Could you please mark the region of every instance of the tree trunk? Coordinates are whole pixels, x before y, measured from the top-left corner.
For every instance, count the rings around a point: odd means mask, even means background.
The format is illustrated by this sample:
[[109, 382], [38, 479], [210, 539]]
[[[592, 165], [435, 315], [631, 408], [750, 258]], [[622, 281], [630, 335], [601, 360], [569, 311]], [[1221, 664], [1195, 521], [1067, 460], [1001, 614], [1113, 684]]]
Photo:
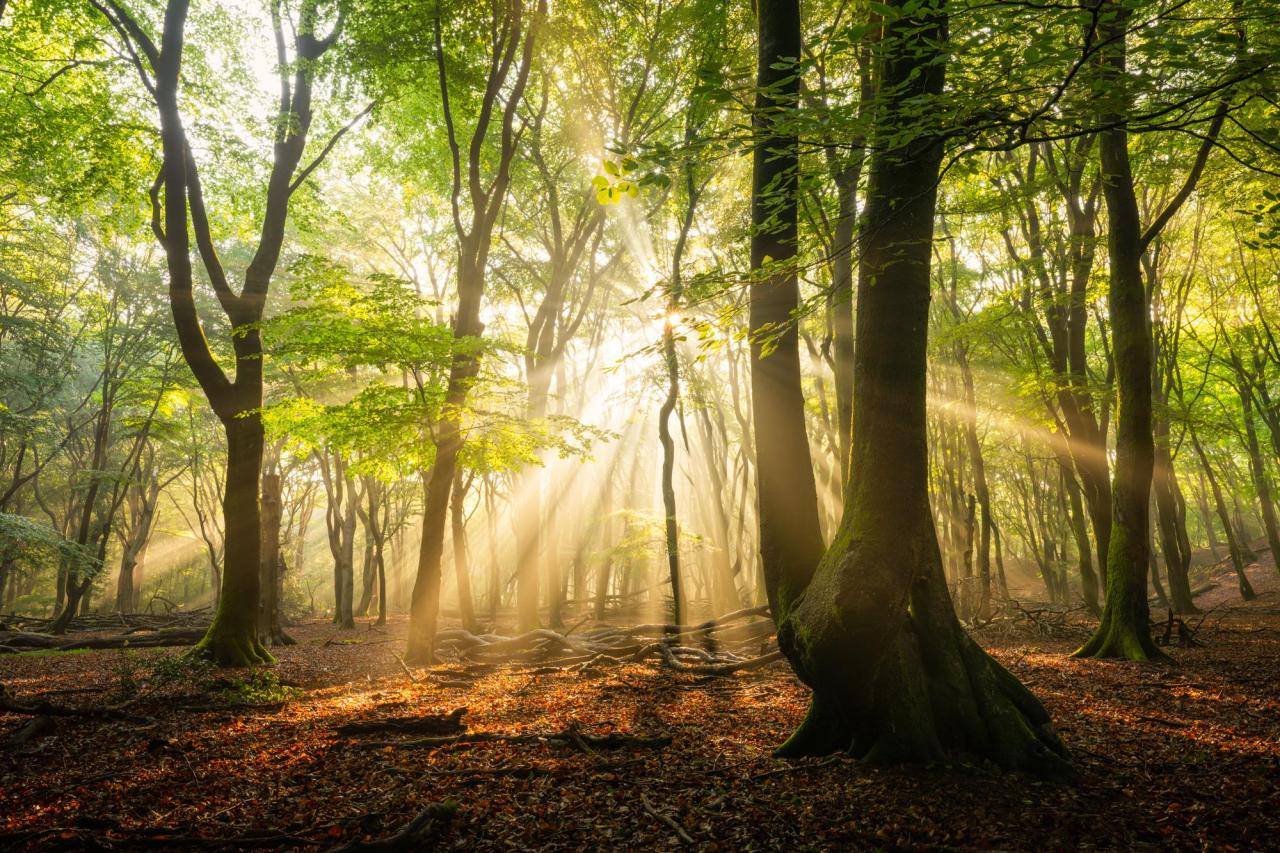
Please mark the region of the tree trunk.
[[1215, 563], [1221, 559], [1220, 550], [1221, 545], [1206, 498], [1208, 489], [1205, 483], [1205, 476], [1202, 471], [1198, 476], [1198, 486], [1195, 490], [1197, 511], [1206, 536], [1207, 542], [1212, 557]]
[[1169, 603], [1177, 614], [1191, 614], [1200, 612], [1192, 600], [1189, 578], [1191, 556], [1189, 550], [1184, 548], [1185, 534], [1180, 534], [1179, 502], [1178, 487], [1170, 447], [1169, 425], [1166, 418], [1156, 418], [1155, 428], [1153, 490], [1156, 506], [1156, 517], [1161, 549], [1164, 557], [1169, 585]]
[[1280, 573], [1280, 525], [1277, 521], [1276, 510], [1272, 498], [1269, 480], [1254, 420], [1253, 396], [1251, 390], [1242, 381], [1240, 395], [1250, 470], [1259, 503], [1264, 530], [1276, 569]]
[[1098, 617], [1101, 613], [1098, 580], [1093, 568], [1091, 548], [1080, 487], [1065, 448], [1056, 450], [1063, 482], [1066, 489], [1070, 511], [1069, 520], [1077, 552], [1078, 569], [1080, 577], [1082, 597], [1089, 612]]
[[979, 581], [979, 599], [977, 613], [978, 618], [986, 618], [990, 611], [991, 589], [991, 536], [992, 518], [990, 496], [982, 447], [977, 430], [977, 402], [973, 376], [967, 352], [959, 359], [965, 401], [964, 420], [965, 438], [972, 469], [974, 490], [979, 512], [979, 534], [977, 556], [977, 566]]
[[1108, 212], [1109, 308], [1119, 400], [1116, 435], [1112, 528], [1107, 556], [1106, 599], [1102, 619], [1093, 637], [1076, 652], [1077, 656], [1150, 660], [1166, 658], [1150, 636], [1147, 575], [1150, 558], [1149, 509], [1154, 455], [1152, 421], [1152, 345], [1149, 324], [1149, 304], [1140, 269], [1142, 231], [1128, 151], [1128, 138], [1122, 120], [1127, 108], [1125, 32], [1129, 13], [1116, 0], [1108, 0], [1098, 32], [1103, 41], [1101, 75], [1108, 88], [1101, 99], [1100, 123], [1107, 128], [1099, 136], [1103, 193]]
[[242, 666], [271, 663], [273, 659], [259, 641], [257, 620], [260, 589], [261, 531], [259, 483], [264, 447], [263, 425], [256, 411], [241, 417], [234, 417], [223, 421], [228, 443], [228, 459], [223, 500], [225, 527], [224, 565], [218, 609], [206, 635], [195, 647], [196, 653], [206, 654], [221, 665]]
[[464, 508], [468, 485], [460, 468], [455, 477], [451, 503], [451, 533], [457, 593], [460, 613], [463, 626], [467, 631], [474, 632], [478, 630], [473, 603]]
[[[674, 323], [669, 319], [664, 323], [663, 342], [663, 355], [667, 376], [667, 392], [658, 415], [658, 426], [659, 438], [662, 449], [661, 492], [664, 514], [664, 541], [672, 594], [673, 624], [683, 624], [683, 614], [679, 544], [679, 530], [674, 482], [675, 446], [670, 427], [670, 420], [679, 399], [679, 376], [674, 337]], [[669, 303], [668, 311], [673, 310]]]
[[1000, 528], [993, 524], [993, 532], [996, 569], [1000, 592], [1002, 599], [1006, 601], [1010, 598], [1004, 563]]
[[1202, 467], [1203, 476], [1207, 478], [1212, 493], [1217, 514], [1223, 527], [1230, 557], [1238, 582], [1238, 586], [1243, 600], [1251, 600], [1256, 597], [1245, 571], [1247, 561], [1244, 552], [1234, 530], [1230, 513], [1217, 480], [1211, 468], [1206, 454], [1193, 428], [1189, 435]]
[[750, 287], [751, 409], [756, 451], [758, 514], [761, 564], [771, 609], [776, 619], [787, 613], [787, 604], [807, 586], [823, 552], [816, 488], [807, 435], [795, 313], [800, 299], [795, 261], [797, 243], [798, 145], [795, 128], [786, 123], [796, 108], [800, 76], [787, 67], [801, 56], [799, 0], [762, 0], [757, 5], [759, 35], [753, 152], [751, 267], [756, 278]]
[[[965, 634], [951, 604], [929, 502], [926, 406], [931, 247], [942, 141], [919, 127], [921, 102], [941, 94], [946, 23], [942, 0], [894, 0], [882, 44], [884, 100], [877, 113], [877, 144], [872, 147], [859, 270], [851, 472], [840, 529], [808, 586], [797, 591], [775, 573], [768, 575], [779, 624], [779, 643], [800, 676], [814, 690], [808, 717], [779, 752], [790, 757], [846, 750], [871, 762], [933, 762], [958, 754], [982, 756], [1008, 768], [1058, 775], [1070, 773], [1065, 751], [1039, 701]], [[796, 2], [760, 2], [761, 67], [798, 55], [799, 11]], [[780, 450], [761, 439], [758, 452], [762, 461]], [[790, 38], [780, 44], [772, 36], [780, 30]]]
[[[518, 625], [521, 632], [539, 627], [539, 610], [538, 606], [543, 547], [542, 490], [545, 471], [541, 466], [534, 465], [526, 472], [526, 487], [522, 490], [515, 490], [513, 498], [516, 502], [515, 510], [517, 514], [516, 583], [516, 598]], [[528, 408], [530, 418], [545, 416], [545, 399], [539, 409], [532, 400]]]
[[282, 628], [280, 589], [284, 563], [280, 547], [280, 527], [282, 511], [280, 474], [272, 472], [263, 474], [261, 490], [261, 528], [262, 532], [258, 634], [262, 642], [274, 645], [293, 645], [294, 641]]
[[861, 171], [861, 155], [855, 166], [838, 172], [835, 178], [837, 188], [838, 212], [834, 234], [835, 250], [832, 266], [832, 290], [831, 301], [833, 348], [833, 368], [836, 402], [836, 424], [838, 436], [840, 487], [846, 486], [849, 475], [849, 456], [852, 419], [854, 342], [853, 293], [853, 248], [857, 208], [857, 184]]

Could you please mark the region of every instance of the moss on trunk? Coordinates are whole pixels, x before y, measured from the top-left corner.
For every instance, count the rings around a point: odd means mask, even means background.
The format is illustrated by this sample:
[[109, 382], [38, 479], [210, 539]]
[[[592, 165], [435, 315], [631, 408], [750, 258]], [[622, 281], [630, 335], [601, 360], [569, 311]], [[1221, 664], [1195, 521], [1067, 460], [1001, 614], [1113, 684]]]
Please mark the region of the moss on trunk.
[[[817, 755], [844, 750], [871, 763], [978, 760], [1059, 779], [1072, 774], [1066, 751], [1039, 701], [963, 632], [952, 606], [928, 498], [927, 353], [933, 226], [943, 143], [926, 104], [943, 89], [944, 0], [896, 1], [880, 44], [883, 92], [875, 114], [876, 134], [885, 144], [872, 146], [865, 216], [861, 231], [850, 473], [842, 521], [831, 545], [810, 576], [766, 571], [781, 649], [814, 694], [808, 717], [778, 752], [783, 756]], [[765, 30], [783, 10], [798, 27], [796, 3], [760, 3], [761, 45], [766, 44]], [[789, 449], [766, 441], [761, 431], [758, 453], [762, 462]], [[768, 531], [771, 507], [761, 495], [761, 524]]]

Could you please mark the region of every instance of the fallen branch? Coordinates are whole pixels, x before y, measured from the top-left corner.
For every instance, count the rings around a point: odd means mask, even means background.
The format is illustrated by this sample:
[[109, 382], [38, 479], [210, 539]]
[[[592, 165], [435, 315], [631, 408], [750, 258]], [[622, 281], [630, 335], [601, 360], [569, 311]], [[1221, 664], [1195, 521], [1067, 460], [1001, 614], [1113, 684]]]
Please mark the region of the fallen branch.
[[82, 708], [60, 705], [44, 700], [27, 701], [18, 699], [4, 685], [0, 685], [0, 712], [23, 715], [53, 717], [83, 717], [140, 722], [153, 722], [146, 718], [124, 712], [120, 706], [110, 706]]
[[34, 717], [21, 727], [8, 738], [7, 745], [11, 750], [18, 750], [34, 739], [53, 729], [56, 726], [52, 717], [43, 715]]
[[462, 720], [467, 708], [459, 708], [446, 715], [434, 714], [383, 718], [369, 721], [347, 723], [336, 728], [340, 735], [358, 735], [383, 732], [391, 732], [442, 736], [459, 734], [465, 731], [466, 725]]
[[664, 823], [674, 831], [683, 843], [691, 845], [695, 842], [677, 821], [670, 817], [659, 812], [653, 805], [642, 790], [641, 795], [641, 800], [644, 810], [653, 817]]
[[188, 645], [198, 642], [206, 634], [206, 628], [163, 629], [149, 634], [124, 634], [106, 637], [93, 637], [76, 640], [68, 640], [64, 637], [32, 632], [23, 632], [0, 634], [0, 653], [10, 653], [26, 651], [69, 651], [83, 649], [148, 648]]

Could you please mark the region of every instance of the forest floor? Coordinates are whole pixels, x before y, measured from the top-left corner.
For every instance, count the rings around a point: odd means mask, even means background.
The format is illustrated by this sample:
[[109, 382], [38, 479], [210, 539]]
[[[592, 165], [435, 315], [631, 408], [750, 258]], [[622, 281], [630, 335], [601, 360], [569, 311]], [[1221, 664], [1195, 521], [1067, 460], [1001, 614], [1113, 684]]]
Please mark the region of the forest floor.
[[[1230, 578], [1201, 598], [1210, 611], [1195, 633], [1203, 647], [1170, 649], [1175, 665], [1143, 665], [1069, 659], [1088, 626], [1046, 617], [976, 631], [977, 638], [1045, 702], [1073, 756], [1080, 780], [1066, 785], [996, 775], [982, 768], [874, 769], [838, 757], [787, 764], [769, 756], [804, 714], [807, 692], [783, 665], [716, 679], [675, 673], [654, 662], [568, 673], [518, 667], [446, 665], [409, 677], [397, 659], [405, 623], [343, 631], [315, 622], [292, 629], [299, 645], [280, 649], [272, 676], [185, 671], [171, 649], [0, 655], [0, 680], [15, 696], [89, 708], [132, 697], [127, 719], [63, 716], [19, 747], [0, 747], [0, 849], [326, 849], [393, 834], [431, 803], [457, 801], [457, 812], [424, 830], [445, 848], [470, 849], [833, 849], [1274, 849], [1280, 842], [1280, 584], [1270, 559], [1250, 571], [1260, 598], [1246, 605], [1232, 599]], [[558, 739], [403, 747], [415, 734], [340, 734], [339, 725], [382, 717], [446, 712], [464, 707], [470, 732], [569, 734]], [[608, 749], [582, 740], [612, 732], [671, 738], [666, 747]], [[31, 718], [0, 713], [0, 738], [14, 736]]]

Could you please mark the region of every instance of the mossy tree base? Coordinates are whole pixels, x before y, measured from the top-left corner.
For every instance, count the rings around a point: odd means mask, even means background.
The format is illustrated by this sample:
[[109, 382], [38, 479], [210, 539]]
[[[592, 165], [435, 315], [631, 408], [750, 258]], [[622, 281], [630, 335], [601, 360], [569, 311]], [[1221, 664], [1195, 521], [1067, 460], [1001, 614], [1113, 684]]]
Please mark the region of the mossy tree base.
[[1148, 581], [1147, 570], [1150, 555], [1144, 504], [1132, 495], [1143, 492], [1121, 489], [1122, 481], [1118, 473], [1115, 504], [1117, 512], [1109, 545], [1107, 595], [1106, 606], [1099, 624], [1093, 635], [1073, 656], [1081, 658], [1120, 659], [1136, 662], [1167, 662], [1171, 660], [1153, 640], [1147, 595]]
[[[800, 675], [814, 690], [807, 718], [775, 754], [786, 759], [844, 752], [872, 764], [934, 764], [988, 762], [1002, 768], [1060, 780], [1074, 778], [1067, 752], [1041, 703], [1015, 678], [970, 639], [959, 624], [947, 594], [940, 556], [926, 537], [914, 553], [899, 551], [895, 557], [874, 546], [853, 543], [844, 553], [838, 540], [811, 584], [779, 626], [779, 642]], [[919, 569], [905, 597], [892, 603], [894, 589], [888, 582], [914, 562]]]
[[1072, 657], [1083, 658], [1116, 659], [1138, 662], [1149, 662], [1166, 663], [1172, 660], [1155, 642], [1149, 629], [1149, 623], [1145, 620], [1138, 626], [1129, 621], [1113, 618], [1110, 609], [1104, 616], [1098, 628], [1088, 642], [1074, 653]]
[[221, 667], [243, 667], [275, 664], [275, 659], [260, 642], [255, 625], [240, 625], [216, 618], [207, 633], [189, 652], [191, 656], [209, 660]]

